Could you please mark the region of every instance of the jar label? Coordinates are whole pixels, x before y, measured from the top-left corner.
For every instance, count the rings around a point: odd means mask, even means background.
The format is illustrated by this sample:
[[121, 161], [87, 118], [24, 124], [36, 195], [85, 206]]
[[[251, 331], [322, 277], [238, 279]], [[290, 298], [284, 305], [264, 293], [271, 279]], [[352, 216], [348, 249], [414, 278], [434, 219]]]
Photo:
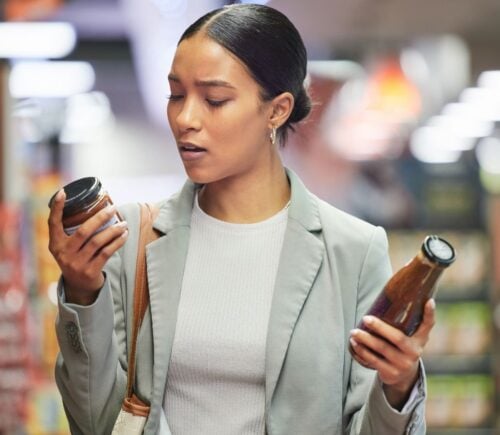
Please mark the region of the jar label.
[[[120, 222], [120, 221], [117, 215], [113, 215], [107, 222], [96, 230], [92, 235], [92, 236], [117, 223]], [[65, 233], [70, 236], [76, 232], [81, 225], [78, 225], [70, 227], [64, 228]]]

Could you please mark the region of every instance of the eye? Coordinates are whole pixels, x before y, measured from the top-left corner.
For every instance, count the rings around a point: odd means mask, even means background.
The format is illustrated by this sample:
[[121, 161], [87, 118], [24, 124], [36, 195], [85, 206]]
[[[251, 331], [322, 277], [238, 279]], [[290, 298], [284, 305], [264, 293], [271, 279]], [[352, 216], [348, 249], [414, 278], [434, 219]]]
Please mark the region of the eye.
[[183, 95], [171, 94], [166, 96], [169, 101], [177, 101], [183, 98]]
[[224, 105], [228, 100], [218, 100], [206, 99], [207, 102], [210, 106], [215, 107], [220, 107]]

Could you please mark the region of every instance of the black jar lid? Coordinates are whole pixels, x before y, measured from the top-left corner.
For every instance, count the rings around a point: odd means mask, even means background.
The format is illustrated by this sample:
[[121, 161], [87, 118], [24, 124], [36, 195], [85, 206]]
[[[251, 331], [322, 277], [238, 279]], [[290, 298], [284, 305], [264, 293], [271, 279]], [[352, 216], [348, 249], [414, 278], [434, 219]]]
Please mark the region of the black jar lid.
[[[66, 217], [85, 209], [93, 203], [98, 197], [102, 189], [102, 185], [99, 179], [95, 177], [86, 177], [74, 181], [64, 186], [64, 190], [66, 195], [65, 203], [63, 211], [63, 217]], [[49, 202], [49, 207], [50, 207], [57, 193], [55, 193]]]
[[441, 237], [434, 235], [428, 235], [425, 239], [422, 245], [422, 250], [425, 256], [430, 260], [437, 263], [443, 267], [447, 267], [455, 261], [456, 257], [455, 251], [452, 245]]

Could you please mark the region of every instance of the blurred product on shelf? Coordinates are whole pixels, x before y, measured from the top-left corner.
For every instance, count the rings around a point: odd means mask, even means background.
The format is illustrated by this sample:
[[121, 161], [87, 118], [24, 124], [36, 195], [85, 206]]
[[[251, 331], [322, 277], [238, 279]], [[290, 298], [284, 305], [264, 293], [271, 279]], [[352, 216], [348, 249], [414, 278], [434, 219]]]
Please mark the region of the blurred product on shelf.
[[493, 387], [494, 383], [492, 377], [480, 374], [476, 374], [455, 376], [443, 375], [429, 375], [427, 379], [428, 387], [428, 396], [426, 408], [426, 417], [428, 426], [438, 428], [447, 427], [460, 428], [483, 427], [491, 424], [493, 416]]
[[57, 306], [56, 283], [60, 274], [58, 267], [47, 248], [49, 239], [47, 223], [48, 215], [47, 203], [54, 191], [61, 186], [61, 176], [56, 173], [49, 173], [32, 178], [32, 194], [30, 198], [28, 207], [30, 215], [32, 247], [31, 251], [33, 256], [31, 260], [36, 271], [34, 284], [36, 296], [31, 298], [32, 315], [37, 325], [36, 336], [37, 338], [34, 351], [38, 365], [37, 370], [43, 372], [46, 379], [53, 379], [53, 366], [59, 350], [54, 329], [54, 325], [57, 312]]
[[426, 356], [431, 356], [452, 354], [467, 356], [482, 355], [488, 353], [492, 343], [492, 316], [490, 304], [486, 302], [458, 302], [454, 303], [445, 303], [437, 305], [437, 319], [435, 328], [426, 347]]
[[58, 350], [54, 327], [57, 312], [55, 283], [60, 273], [47, 249], [48, 240], [47, 225], [48, 210], [46, 205], [51, 193], [60, 185], [60, 177], [53, 174], [39, 176], [33, 180], [31, 197], [24, 206], [0, 205], [0, 434], [12, 434], [61, 435], [68, 434], [69, 430], [62, 404], [53, 379], [53, 366]]
[[65, 414], [62, 406], [62, 402], [58, 391], [53, 381], [39, 380], [30, 388], [29, 395], [29, 402], [25, 426], [28, 434], [64, 435], [69, 434], [69, 428]]
[[17, 207], [0, 204], [0, 433], [8, 433], [21, 426], [26, 416], [27, 408], [27, 396], [30, 385], [31, 375], [31, 368], [27, 326], [28, 318], [27, 292], [22, 276], [21, 232], [20, 213]]
[[63, 0], [5, 0], [5, 16], [7, 20], [19, 21], [24, 20], [36, 20], [48, 16], [59, 8], [63, 4]]

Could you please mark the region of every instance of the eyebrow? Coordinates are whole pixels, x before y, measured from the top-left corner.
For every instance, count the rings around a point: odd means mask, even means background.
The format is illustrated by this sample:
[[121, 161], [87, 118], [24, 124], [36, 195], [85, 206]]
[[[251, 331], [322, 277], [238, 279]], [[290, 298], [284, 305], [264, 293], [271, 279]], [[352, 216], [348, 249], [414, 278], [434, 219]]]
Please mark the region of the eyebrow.
[[[225, 81], [216, 79], [212, 80], [197, 80], [195, 81], [195, 85], [199, 87], [223, 87], [233, 89], [235, 89], [235, 87], [229, 83]], [[175, 82], [180, 83], [180, 78], [173, 74], [169, 74], [168, 77], [169, 80]]]

